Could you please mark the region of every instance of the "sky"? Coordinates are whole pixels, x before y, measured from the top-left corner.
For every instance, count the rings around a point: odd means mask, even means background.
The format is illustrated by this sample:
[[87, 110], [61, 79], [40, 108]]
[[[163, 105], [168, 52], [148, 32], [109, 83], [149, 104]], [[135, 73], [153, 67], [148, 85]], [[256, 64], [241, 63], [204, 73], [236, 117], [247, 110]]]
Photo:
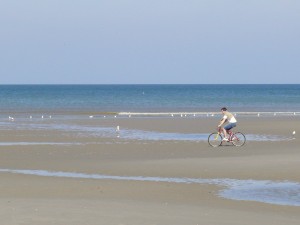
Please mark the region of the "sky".
[[261, 84], [300, 83], [300, 0], [156, 0], [0, 0], [0, 84]]

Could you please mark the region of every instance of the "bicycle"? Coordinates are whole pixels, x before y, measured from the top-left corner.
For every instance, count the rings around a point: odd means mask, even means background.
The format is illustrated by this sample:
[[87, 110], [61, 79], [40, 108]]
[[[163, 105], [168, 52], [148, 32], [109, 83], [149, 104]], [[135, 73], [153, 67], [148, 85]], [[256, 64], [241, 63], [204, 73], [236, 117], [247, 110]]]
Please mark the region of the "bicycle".
[[221, 131], [221, 128], [218, 128], [218, 132], [215, 132], [211, 133], [208, 137], [208, 142], [210, 146], [215, 147], [221, 146], [224, 143], [222, 142], [227, 142], [231, 143], [235, 146], [240, 147], [244, 145], [246, 141], [246, 139], [245, 135], [241, 132], [236, 132], [229, 130], [227, 130], [227, 131], [229, 135], [228, 141], [223, 141], [223, 135]]

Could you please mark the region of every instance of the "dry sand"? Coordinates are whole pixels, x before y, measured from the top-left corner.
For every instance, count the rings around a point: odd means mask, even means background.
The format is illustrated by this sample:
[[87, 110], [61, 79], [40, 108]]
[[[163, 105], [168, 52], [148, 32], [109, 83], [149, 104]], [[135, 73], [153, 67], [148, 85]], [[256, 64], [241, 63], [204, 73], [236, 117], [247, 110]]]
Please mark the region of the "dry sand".
[[[299, 116], [255, 117], [240, 117], [238, 128], [246, 134], [270, 134], [291, 137], [294, 130], [297, 132], [294, 140], [284, 141], [249, 141], [242, 147], [225, 146], [216, 148], [209, 147], [206, 141], [160, 141], [122, 140], [115, 138], [105, 138], [68, 135], [68, 131], [47, 130], [1, 129], [0, 143], [17, 142], [68, 142], [89, 143], [82, 145], [0, 145], [0, 168], [5, 169], [65, 171], [66, 172], [123, 176], [212, 178], [221, 178], [267, 180], [287, 180], [300, 182], [300, 135], [300, 120]], [[227, 199], [217, 196], [222, 187], [208, 184], [185, 184], [143, 181], [100, 180], [73, 178], [44, 177], [0, 172], [0, 225], [102, 225], [152, 225], [241, 224], [281, 224], [300, 224], [300, 206], [284, 206], [253, 201], [240, 201]], [[75, 123], [96, 126], [106, 126], [164, 132], [193, 133], [210, 133], [218, 122], [218, 118], [154, 118], [116, 118], [79, 120]]]

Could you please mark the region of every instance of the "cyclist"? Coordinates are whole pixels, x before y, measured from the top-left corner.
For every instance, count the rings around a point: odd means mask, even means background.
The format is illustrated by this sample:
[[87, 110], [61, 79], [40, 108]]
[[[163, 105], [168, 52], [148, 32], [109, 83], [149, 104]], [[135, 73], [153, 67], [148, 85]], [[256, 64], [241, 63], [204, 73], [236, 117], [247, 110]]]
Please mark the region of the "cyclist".
[[[219, 124], [218, 127], [221, 128], [224, 135], [223, 141], [227, 141], [229, 140], [227, 131], [235, 127], [236, 127], [237, 120], [236, 119], [233, 115], [232, 113], [228, 112], [226, 107], [223, 107], [221, 110], [222, 114], [224, 115]], [[228, 122], [228, 124], [223, 127], [221, 126], [226, 122]]]

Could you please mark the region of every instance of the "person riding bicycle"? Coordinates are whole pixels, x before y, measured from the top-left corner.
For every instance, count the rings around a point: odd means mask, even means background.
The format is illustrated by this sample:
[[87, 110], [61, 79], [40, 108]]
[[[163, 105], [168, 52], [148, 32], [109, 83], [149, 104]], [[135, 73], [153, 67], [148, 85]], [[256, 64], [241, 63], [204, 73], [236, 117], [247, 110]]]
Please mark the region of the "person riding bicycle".
[[[228, 132], [226, 132], [233, 128], [236, 127], [237, 120], [236, 119], [233, 115], [232, 113], [228, 112], [226, 107], [223, 107], [221, 110], [222, 114], [224, 115], [219, 124], [218, 127], [221, 128], [224, 135], [223, 141], [229, 141]], [[223, 127], [221, 126], [226, 122], [228, 122], [228, 124]]]

